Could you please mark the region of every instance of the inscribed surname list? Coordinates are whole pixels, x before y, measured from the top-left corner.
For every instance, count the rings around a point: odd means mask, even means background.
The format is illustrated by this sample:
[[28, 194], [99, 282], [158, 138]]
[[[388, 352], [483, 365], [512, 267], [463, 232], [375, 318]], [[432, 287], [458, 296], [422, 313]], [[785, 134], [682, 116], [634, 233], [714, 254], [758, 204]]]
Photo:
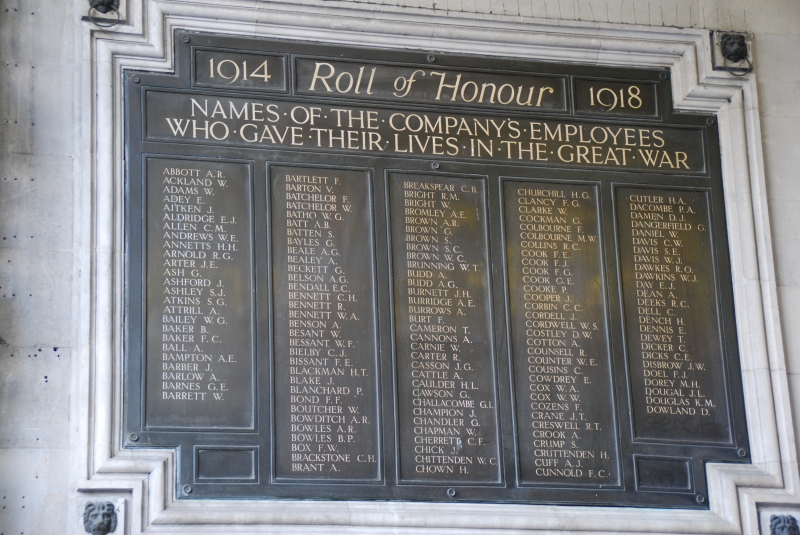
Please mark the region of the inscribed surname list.
[[393, 268], [397, 389], [399, 436], [399, 473], [401, 480], [412, 482], [492, 483], [500, 481], [495, 377], [492, 337], [484, 179], [401, 174], [389, 176], [391, 245]]
[[509, 181], [504, 183], [504, 197], [514, 380], [521, 479], [527, 483], [552, 483], [593, 486], [615, 484], [619, 478], [604, 286], [598, 211], [597, 189], [594, 185]]
[[379, 473], [379, 415], [377, 397], [377, 355], [375, 320], [371, 201], [368, 179], [366, 172], [310, 167], [271, 166], [270, 171], [272, 218], [272, 251], [274, 310], [274, 393], [275, 477], [293, 479], [353, 480], [376, 479]]
[[145, 420], [148, 427], [200, 428], [250, 428], [254, 425], [253, 306], [252, 286], [253, 262], [251, 207], [251, 171], [247, 164], [220, 161], [149, 158], [147, 162], [146, 201], [147, 323], [146, 392]]

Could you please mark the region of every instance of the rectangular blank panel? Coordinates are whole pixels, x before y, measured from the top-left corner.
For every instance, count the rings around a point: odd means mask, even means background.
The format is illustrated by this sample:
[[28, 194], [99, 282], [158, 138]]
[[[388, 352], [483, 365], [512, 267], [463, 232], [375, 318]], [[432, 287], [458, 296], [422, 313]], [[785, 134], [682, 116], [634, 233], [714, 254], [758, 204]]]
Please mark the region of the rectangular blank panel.
[[210, 482], [224, 480], [256, 481], [256, 449], [234, 449], [214, 448], [202, 449], [198, 448], [196, 454], [196, 480], [201, 482], [206, 480]]
[[691, 492], [691, 474], [688, 460], [659, 459], [636, 457], [637, 487], [643, 490], [682, 491]]

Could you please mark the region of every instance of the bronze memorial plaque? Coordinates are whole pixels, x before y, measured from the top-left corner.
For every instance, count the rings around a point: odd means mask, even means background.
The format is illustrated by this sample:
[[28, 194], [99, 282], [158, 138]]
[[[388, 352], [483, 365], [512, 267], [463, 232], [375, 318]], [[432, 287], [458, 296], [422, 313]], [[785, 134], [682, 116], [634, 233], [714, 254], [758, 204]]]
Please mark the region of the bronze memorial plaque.
[[175, 73], [125, 72], [125, 288], [123, 376], [124, 448], [175, 448], [177, 499], [395, 500], [707, 508], [706, 462], [750, 462], [738, 350], [716, 118], [674, 111], [668, 71], [439, 54], [432, 63], [426, 51], [369, 49], [175, 31]]

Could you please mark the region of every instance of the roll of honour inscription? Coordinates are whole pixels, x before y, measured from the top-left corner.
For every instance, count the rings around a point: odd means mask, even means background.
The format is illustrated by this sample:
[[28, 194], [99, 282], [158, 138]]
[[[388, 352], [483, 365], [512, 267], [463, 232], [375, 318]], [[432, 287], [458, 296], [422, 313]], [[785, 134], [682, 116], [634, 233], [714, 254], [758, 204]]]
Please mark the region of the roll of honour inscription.
[[597, 208], [597, 187], [592, 185], [509, 181], [504, 183], [506, 234], [510, 294], [513, 362], [521, 478], [524, 482], [599, 485], [616, 483], [618, 476], [604, 290]]
[[373, 50], [176, 31], [176, 73], [126, 73], [126, 327], [124, 373], [124, 447], [177, 447], [176, 487], [181, 498], [371, 499], [705, 507], [705, 461], [749, 461], [728, 262], [716, 127], [709, 117], [671, 110], [666, 72], [423, 53], [410, 50]]

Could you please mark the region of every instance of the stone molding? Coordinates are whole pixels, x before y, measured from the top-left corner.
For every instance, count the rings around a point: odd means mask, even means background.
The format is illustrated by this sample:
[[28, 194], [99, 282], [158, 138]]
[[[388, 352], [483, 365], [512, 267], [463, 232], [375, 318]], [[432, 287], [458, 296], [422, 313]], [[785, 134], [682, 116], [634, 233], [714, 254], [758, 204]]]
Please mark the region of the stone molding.
[[[194, 0], [128, 0], [126, 22], [103, 32], [87, 22], [76, 22], [74, 45], [83, 59], [77, 85], [76, 164], [74, 246], [74, 333], [77, 355], [72, 368], [70, 457], [71, 499], [88, 496], [126, 496], [130, 533], [301, 533], [306, 534], [453, 533], [671, 533], [758, 534], [760, 508], [797, 509], [799, 475], [780, 322], [766, 193], [755, 74], [740, 78], [712, 69], [710, 32], [702, 30], [532, 19], [499, 15], [433, 15], [428, 11], [322, 0]], [[595, 64], [670, 68], [675, 109], [718, 114], [723, 180], [743, 385], [753, 465], [708, 464], [709, 511], [567, 506], [448, 503], [176, 500], [174, 450], [121, 450], [124, 256], [123, 225], [124, 167], [122, 69], [172, 71], [173, 30], [177, 28], [234, 35], [328, 42], [332, 43]]]

